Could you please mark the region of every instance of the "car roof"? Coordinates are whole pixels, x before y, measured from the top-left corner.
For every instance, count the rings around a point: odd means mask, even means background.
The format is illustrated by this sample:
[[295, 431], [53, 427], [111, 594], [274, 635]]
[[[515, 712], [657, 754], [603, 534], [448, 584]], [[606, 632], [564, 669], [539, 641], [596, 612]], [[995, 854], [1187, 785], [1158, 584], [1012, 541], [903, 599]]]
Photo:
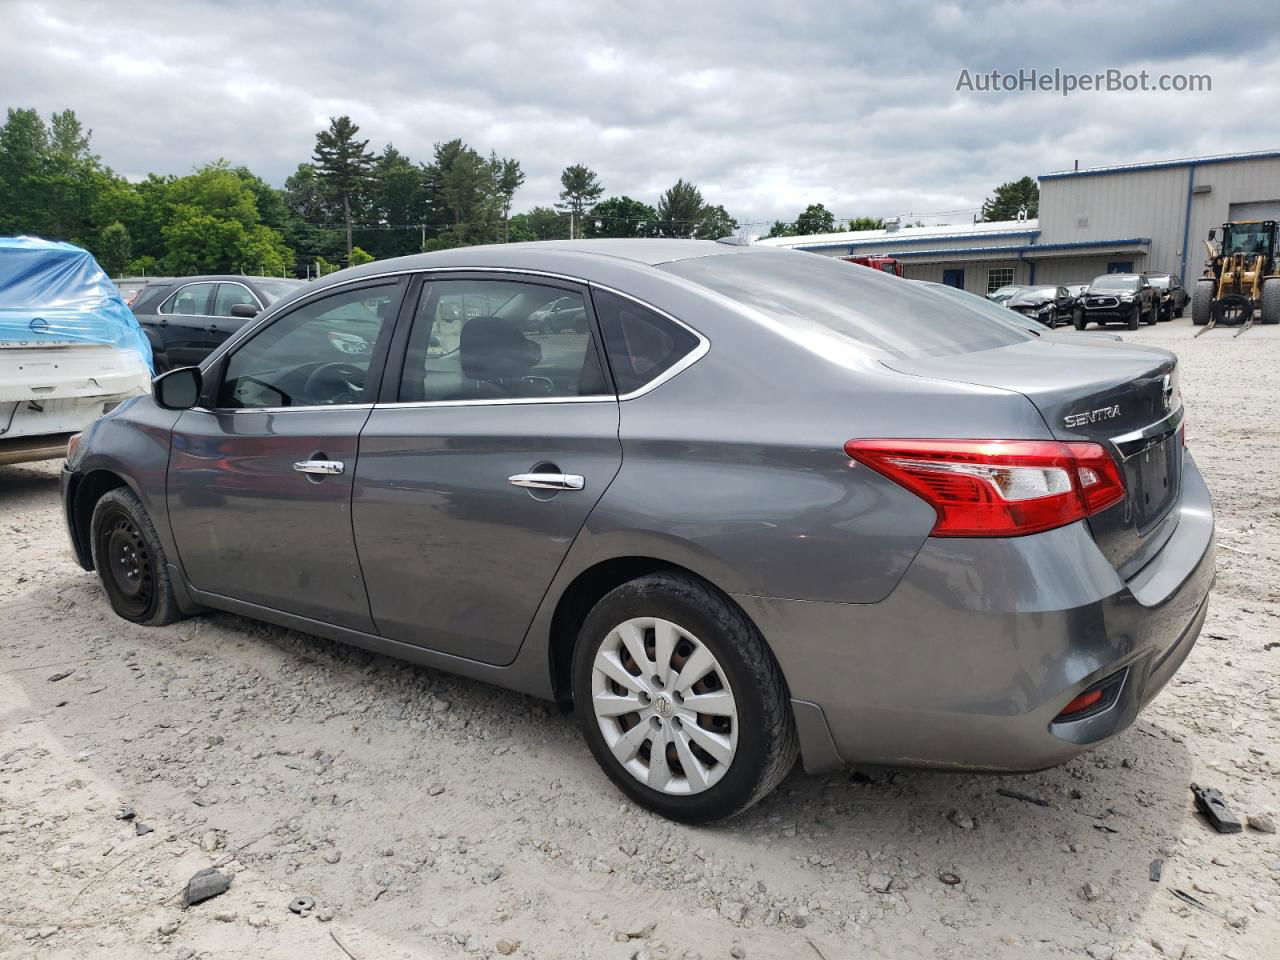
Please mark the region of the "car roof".
[[267, 281], [276, 282], [287, 282], [301, 284], [306, 284], [305, 280], [293, 278], [265, 277], [261, 276], [213, 274], [209, 275], [201, 275], [177, 277], [152, 278], [152, 281], [158, 283], [163, 282], [171, 284], [197, 282], [217, 282], [222, 281], [246, 283], [263, 282]]
[[[522, 270], [604, 283], [623, 274], [633, 276], [638, 272], [652, 276], [662, 273], [654, 267], [677, 261], [723, 255], [786, 256], [810, 256], [814, 254], [769, 247], [703, 240], [610, 238], [528, 242], [460, 247], [371, 262], [357, 267], [347, 268], [308, 284], [308, 293], [336, 284], [419, 270], [461, 269], [470, 270]], [[299, 294], [292, 294], [274, 306], [289, 302]], [[674, 282], [674, 278], [665, 275], [666, 282]]]

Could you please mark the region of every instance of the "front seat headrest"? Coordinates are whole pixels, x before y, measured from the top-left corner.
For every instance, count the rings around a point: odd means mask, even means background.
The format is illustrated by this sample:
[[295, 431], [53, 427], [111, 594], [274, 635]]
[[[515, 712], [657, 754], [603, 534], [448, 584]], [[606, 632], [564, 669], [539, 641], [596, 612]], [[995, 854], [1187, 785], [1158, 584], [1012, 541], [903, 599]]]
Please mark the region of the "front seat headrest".
[[481, 316], [469, 319], [463, 326], [459, 339], [459, 359], [463, 374], [468, 379], [482, 381], [517, 379], [523, 376], [541, 360], [541, 347], [535, 342], [528, 339], [513, 321], [493, 316]]

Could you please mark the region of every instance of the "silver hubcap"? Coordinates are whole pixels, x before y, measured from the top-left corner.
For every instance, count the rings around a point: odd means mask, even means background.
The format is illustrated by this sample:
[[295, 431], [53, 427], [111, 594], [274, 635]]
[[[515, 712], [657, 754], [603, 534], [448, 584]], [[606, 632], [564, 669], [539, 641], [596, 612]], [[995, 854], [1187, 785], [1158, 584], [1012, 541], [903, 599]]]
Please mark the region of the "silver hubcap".
[[641, 783], [668, 795], [698, 794], [715, 785], [727, 773], [737, 749], [738, 726], [735, 700], [721, 667], [708, 648], [689, 632], [673, 622], [655, 618], [632, 618], [609, 631], [595, 656], [592, 674], [592, 706], [600, 730], [609, 749], [626, 770]]

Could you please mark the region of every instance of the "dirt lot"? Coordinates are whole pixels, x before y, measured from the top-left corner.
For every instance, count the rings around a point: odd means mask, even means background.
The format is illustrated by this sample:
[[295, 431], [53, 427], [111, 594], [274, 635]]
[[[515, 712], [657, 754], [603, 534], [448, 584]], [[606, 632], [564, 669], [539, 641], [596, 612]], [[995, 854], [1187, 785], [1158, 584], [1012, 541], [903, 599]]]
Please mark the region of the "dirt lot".
[[[1238, 813], [1276, 813], [1280, 746], [1280, 328], [1257, 328], [1239, 340], [1220, 330], [1194, 341], [1185, 319], [1126, 337], [1175, 349], [1183, 359], [1190, 442], [1216, 496], [1221, 547], [1215, 600], [1199, 645], [1173, 682], [1128, 733], [1065, 767], [1038, 774], [998, 778], [868, 770], [809, 778], [797, 769], [777, 793], [739, 819], [714, 828], [686, 829], [641, 813], [624, 801], [595, 767], [571, 720], [531, 699], [231, 616], [214, 614], [161, 629], [136, 628], [112, 616], [95, 579], [71, 561], [57, 499], [57, 463], [0, 469], [0, 957], [251, 957], [370, 960], [505, 955], [544, 958], [1082, 957], [1280, 958], [1280, 837], [1254, 830], [1218, 836], [1193, 811], [1190, 782], [1219, 786]], [[184, 911], [177, 896], [191, 874], [213, 864], [235, 874], [228, 893]], [[306, 917], [287, 908], [300, 895], [316, 899]], [[1003, 788], [1044, 800], [1044, 806], [998, 793]], [[1164, 861], [1161, 880], [1148, 879], [1153, 860]]]

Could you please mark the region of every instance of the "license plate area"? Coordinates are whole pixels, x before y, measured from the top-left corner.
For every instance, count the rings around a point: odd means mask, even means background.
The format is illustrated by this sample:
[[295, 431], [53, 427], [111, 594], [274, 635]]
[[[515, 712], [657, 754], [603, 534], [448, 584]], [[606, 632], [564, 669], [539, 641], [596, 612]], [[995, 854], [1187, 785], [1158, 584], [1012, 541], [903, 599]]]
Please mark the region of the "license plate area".
[[1167, 435], [1163, 440], [1131, 456], [1125, 463], [1126, 480], [1129, 488], [1134, 520], [1140, 534], [1144, 534], [1162, 519], [1178, 498], [1181, 476], [1181, 445], [1176, 432]]

